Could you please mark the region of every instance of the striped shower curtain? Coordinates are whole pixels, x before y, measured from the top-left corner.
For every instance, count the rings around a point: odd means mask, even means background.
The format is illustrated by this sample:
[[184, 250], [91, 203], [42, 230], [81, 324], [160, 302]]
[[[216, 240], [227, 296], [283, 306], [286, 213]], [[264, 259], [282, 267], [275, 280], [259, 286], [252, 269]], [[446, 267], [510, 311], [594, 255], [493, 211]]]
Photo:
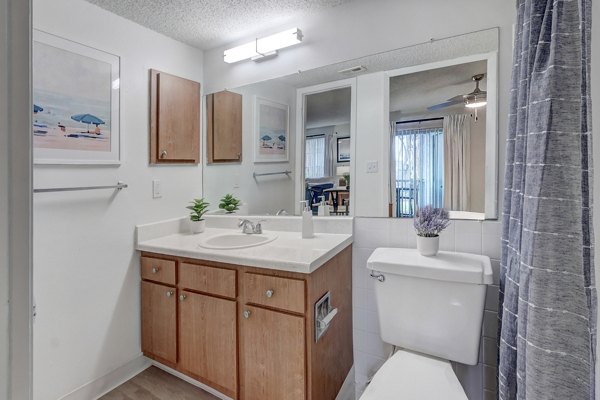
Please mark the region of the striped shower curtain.
[[590, 52], [591, 0], [518, 0], [518, 17], [514, 50], [514, 62], [505, 183], [500, 284], [500, 341], [498, 383], [499, 399], [547, 399], [592, 400], [595, 394], [594, 379], [596, 332], [596, 291], [594, 282], [593, 241], [591, 206], [592, 186], [591, 106], [590, 99]]

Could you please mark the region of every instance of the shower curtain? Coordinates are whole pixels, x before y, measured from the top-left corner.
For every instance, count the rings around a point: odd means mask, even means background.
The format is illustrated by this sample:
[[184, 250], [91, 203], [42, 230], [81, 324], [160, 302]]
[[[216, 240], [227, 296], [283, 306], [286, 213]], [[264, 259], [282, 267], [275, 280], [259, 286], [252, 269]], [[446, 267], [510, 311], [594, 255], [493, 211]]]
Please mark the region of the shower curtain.
[[443, 121], [444, 141], [444, 197], [443, 204], [446, 209], [458, 211], [469, 211], [470, 205], [470, 158], [471, 126], [468, 114], [464, 114], [453, 115], [445, 116]]
[[499, 399], [588, 399], [595, 399], [594, 375], [596, 332], [596, 294], [594, 275], [592, 218], [591, 212], [592, 174], [590, 79], [590, 52], [591, 0], [518, 0], [518, 18], [516, 29], [505, 183], [500, 284], [500, 329], [498, 385]]

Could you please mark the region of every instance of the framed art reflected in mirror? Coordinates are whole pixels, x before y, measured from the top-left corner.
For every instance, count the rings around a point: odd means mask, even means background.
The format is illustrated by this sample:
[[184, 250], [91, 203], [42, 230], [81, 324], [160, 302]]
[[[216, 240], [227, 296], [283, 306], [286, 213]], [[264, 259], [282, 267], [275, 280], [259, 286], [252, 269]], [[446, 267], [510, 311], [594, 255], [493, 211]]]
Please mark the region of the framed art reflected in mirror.
[[345, 162], [350, 162], [350, 155], [351, 153], [350, 148], [351, 139], [348, 137], [344, 138], [337, 138], [337, 161], [338, 163]]

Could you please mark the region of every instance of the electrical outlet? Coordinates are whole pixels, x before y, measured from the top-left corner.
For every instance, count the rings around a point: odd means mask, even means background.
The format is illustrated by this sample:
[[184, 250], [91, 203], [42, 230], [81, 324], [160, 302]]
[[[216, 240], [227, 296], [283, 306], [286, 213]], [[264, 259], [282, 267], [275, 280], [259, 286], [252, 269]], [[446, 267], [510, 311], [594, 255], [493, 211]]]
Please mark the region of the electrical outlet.
[[161, 181], [156, 179], [152, 181], [153, 198], [158, 198], [162, 197], [162, 188]]
[[367, 164], [367, 173], [377, 173], [378, 171], [378, 161], [368, 161]]

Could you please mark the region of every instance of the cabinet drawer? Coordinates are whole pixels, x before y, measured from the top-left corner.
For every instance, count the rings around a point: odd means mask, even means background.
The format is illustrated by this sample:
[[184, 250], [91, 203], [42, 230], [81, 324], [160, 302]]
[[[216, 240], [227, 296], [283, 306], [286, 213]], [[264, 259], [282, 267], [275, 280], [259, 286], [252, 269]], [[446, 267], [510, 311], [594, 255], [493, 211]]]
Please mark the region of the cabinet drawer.
[[175, 276], [175, 261], [160, 259], [149, 257], [141, 257], [141, 279], [159, 282], [171, 285], [175, 285], [176, 281]]
[[305, 313], [305, 282], [302, 280], [263, 275], [252, 273], [246, 273], [243, 282], [246, 302], [280, 309], [298, 313]]
[[195, 290], [206, 293], [231, 298], [236, 298], [236, 271], [227, 269], [211, 267], [187, 263], [181, 263], [179, 270], [179, 283], [181, 287], [186, 289]]

